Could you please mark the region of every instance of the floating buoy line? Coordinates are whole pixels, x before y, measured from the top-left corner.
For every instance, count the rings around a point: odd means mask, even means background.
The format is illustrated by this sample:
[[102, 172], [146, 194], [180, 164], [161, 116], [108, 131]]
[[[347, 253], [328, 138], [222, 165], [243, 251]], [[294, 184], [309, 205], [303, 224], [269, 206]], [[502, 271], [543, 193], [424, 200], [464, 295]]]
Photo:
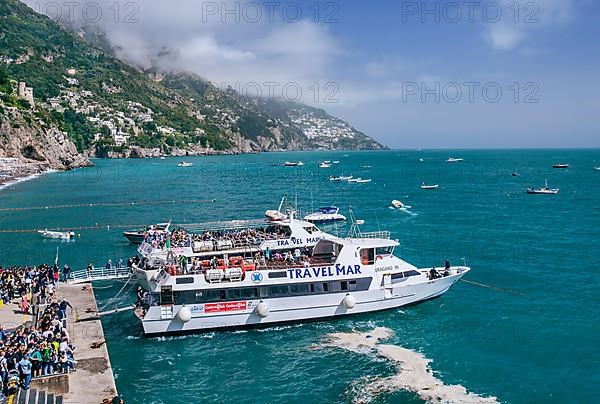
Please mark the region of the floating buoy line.
[[22, 207], [0, 208], [0, 212], [21, 211], [43, 210], [90, 207], [113, 207], [128, 206], [149, 205], [170, 204], [201, 203], [213, 203], [217, 201], [214, 199], [188, 199], [184, 200], [171, 200], [149, 201], [124, 202], [104, 203], [89, 203], [71, 204], [44, 206]]

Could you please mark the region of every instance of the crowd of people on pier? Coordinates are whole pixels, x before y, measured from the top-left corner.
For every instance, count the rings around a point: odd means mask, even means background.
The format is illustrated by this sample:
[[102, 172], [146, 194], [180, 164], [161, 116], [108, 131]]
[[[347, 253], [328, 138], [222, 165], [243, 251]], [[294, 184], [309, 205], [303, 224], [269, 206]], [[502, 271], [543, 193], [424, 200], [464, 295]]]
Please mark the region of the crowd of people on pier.
[[196, 242], [212, 242], [214, 251], [219, 250], [219, 243], [225, 243], [229, 246], [234, 247], [255, 246], [266, 240], [284, 239], [290, 236], [285, 228], [275, 227], [266, 229], [262, 228], [240, 229], [214, 230], [209, 230], [199, 233], [191, 233], [182, 228], [174, 229], [170, 234], [162, 233], [150, 233], [146, 235], [145, 242], [151, 245], [156, 249], [184, 247], [190, 247]]
[[14, 325], [0, 325], [0, 383], [5, 394], [17, 377], [23, 388], [28, 389], [32, 377], [69, 372], [75, 370], [74, 348], [71, 342], [66, 326], [67, 312], [71, 307], [70, 302], [56, 297], [60, 274], [58, 266], [42, 265], [38, 266], [26, 266], [0, 267], [0, 305], [18, 304], [20, 313], [34, 315], [31, 325], [20, 325], [10, 331], [3, 329]]

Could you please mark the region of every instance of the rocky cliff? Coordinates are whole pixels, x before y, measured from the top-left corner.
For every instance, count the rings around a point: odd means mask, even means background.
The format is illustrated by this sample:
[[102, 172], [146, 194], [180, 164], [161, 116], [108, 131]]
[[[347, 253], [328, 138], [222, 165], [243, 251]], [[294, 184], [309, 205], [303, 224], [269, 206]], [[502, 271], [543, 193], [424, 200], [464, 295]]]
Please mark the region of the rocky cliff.
[[52, 126], [46, 124], [44, 120], [33, 111], [7, 107], [3, 107], [0, 116], [0, 158], [4, 159], [3, 170], [10, 172], [11, 176], [18, 176], [36, 173], [50, 169], [67, 170], [90, 165], [90, 162], [79, 154], [74, 144], [65, 133]]

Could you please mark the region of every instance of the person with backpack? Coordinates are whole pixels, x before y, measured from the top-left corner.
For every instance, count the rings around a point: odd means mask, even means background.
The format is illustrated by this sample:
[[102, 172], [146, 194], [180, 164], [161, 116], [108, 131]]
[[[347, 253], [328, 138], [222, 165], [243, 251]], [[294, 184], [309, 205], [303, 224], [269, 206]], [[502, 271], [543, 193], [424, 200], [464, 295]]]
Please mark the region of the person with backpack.
[[53, 373], [52, 365], [51, 360], [52, 362], [52, 353], [53, 349], [50, 345], [49, 347], [46, 342], [43, 342], [41, 346], [42, 362], [42, 375], [49, 375]]

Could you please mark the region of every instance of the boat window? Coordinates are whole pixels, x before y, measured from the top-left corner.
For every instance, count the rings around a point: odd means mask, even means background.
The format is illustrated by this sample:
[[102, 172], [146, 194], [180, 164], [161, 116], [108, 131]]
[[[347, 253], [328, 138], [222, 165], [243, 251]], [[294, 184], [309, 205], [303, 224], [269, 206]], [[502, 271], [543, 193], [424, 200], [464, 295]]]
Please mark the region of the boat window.
[[274, 286], [270, 286], [262, 287], [260, 289], [260, 293], [261, 297], [281, 297], [286, 296], [289, 294], [289, 290], [288, 285], [272, 285]]
[[349, 283], [349, 290], [352, 291], [356, 290], [357, 288], [357, 281], [355, 280], [350, 280]]
[[397, 279], [403, 278], [403, 274], [400, 272], [401, 273], [392, 274], [391, 277], [392, 280]]
[[375, 254], [374, 255], [374, 251], [373, 247], [368, 249], [361, 249], [360, 251], [361, 263], [364, 265], [370, 265], [374, 264]]
[[324, 282], [326, 283], [321, 284], [323, 285], [323, 290], [324, 292], [328, 292], [329, 291], [329, 287], [328, 283]]
[[176, 284], [193, 284], [194, 282], [194, 278], [192, 277], [177, 277], [176, 280]]
[[341, 281], [340, 284], [340, 289], [343, 291], [347, 291], [348, 289], [348, 282], [346, 281]]
[[403, 272], [404, 277], [408, 277], [421, 275], [421, 273], [415, 270], [409, 270], [411, 271], [407, 271]]
[[392, 246], [387, 246], [383, 247], [377, 247], [376, 250], [376, 255], [386, 256], [387, 255], [391, 255], [393, 251], [394, 247]]
[[221, 300], [221, 292], [225, 292], [224, 290], [220, 290], [215, 289], [211, 290], [208, 290], [204, 291], [204, 297], [203, 301], [209, 301], [207, 302]]
[[290, 291], [292, 295], [301, 295], [308, 294], [309, 286], [308, 284], [293, 284], [295, 285], [290, 285]]
[[308, 227], [304, 227], [304, 230], [308, 232], [310, 234], [311, 234], [316, 231], [316, 228], [313, 226], [306, 226]]
[[276, 272], [269, 272], [268, 277], [269, 279], [286, 278], [287, 276], [287, 272], [285, 271], [280, 271]]

